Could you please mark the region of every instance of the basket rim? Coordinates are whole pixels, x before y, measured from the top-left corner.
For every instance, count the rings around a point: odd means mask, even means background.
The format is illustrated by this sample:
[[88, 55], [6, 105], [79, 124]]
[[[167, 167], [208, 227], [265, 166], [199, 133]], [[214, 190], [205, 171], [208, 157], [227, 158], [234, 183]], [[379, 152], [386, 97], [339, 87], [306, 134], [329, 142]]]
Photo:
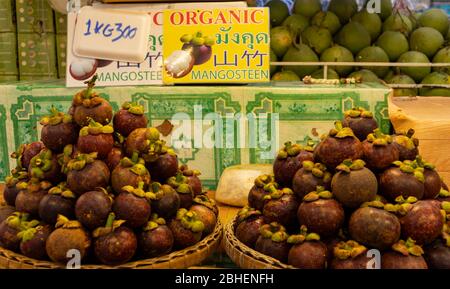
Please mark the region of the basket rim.
[[297, 269], [290, 265], [284, 263], [278, 260], [267, 255], [265, 255], [249, 247], [236, 238], [235, 229], [237, 225], [238, 216], [236, 215], [226, 226], [224, 235], [224, 239], [226, 244], [225, 248], [228, 256], [239, 266], [240, 260], [238, 260], [232, 256], [229, 251], [231, 249], [237, 251], [241, 254], [255, 261], [262, 262], [275, 269]]
[[[177, 267], [177, 269], [183, 269], [198, 264], [212, 254], [210, 248], [215, 249], [220, 243], [223, 233], [223, 225], [218, 218], [214, 231], [208, 235], [199, 242], [192, 246], [190, 246], [181, 250], [174, 251], [169, 254], [158, 257], [133, 261], [115, 266], [96, 264], [89, 264], [81, 265], [79, 269], [136, 269], [140, 268], [145, 269], [150, 269], [151, 266], [156, 266], [159, 268], [163, 268], [166, 263], [168, 268], [173, 268], [173, 263], [181, 260], [187, 256], [196, 253], [197, 261], [193, 258], [187, 258], [192, 262], [184, 262], [184, 266]], [[51, 261], [43, 261], [27, 257], [4, 248], [0, 246], [0, 258], [10, 262], [15, 262], [31, 266], [36, 269], [62, 269], [66, 268], [65, 265], [56, 263]]]

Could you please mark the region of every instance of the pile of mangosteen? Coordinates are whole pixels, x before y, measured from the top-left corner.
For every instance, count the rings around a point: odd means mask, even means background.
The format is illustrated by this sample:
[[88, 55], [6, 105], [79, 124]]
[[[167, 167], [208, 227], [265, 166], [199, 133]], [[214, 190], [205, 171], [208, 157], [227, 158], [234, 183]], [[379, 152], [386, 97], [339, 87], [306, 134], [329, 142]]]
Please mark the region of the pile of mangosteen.
[[335, 122], [334, 127], [315, 145], [309, 142], [306, 146], [289, 142], [279, 150], [273, 165], [273, 174], [257, 176], [248, 196], [248, 205], [239, 212], [235, 222], [235, 236], [245, 245], [282, 262], [303, 269], [356, 269], [377, 268], [371, 250], [376, 249], [380, 252], [381, 262], [378, 266], [387, 269], [450, 269], [450, 193], [433, 165], [423, 160], [419, 153], [417, 140], [412, 129], [406, 132], [390, 135], [382, 134], [372, 113], [362, 108], [354, 108], [345, 112], [343, 120]]
[[41, 141], [21, 145], [13, 155], [18, 164], [7, 179], [3, 196], [6, 204], [0, 207], [0, 246], [34, 259], [51, 261], [64, 264], [68, 259], [68, 250], [79, 249], [83, 263], [117, 265], [136, 260], [157, 257], [194, 245], [214, 230], [217, 221], [218, 211], [216, 204], [202, 190], [202, 185], [198, 176], [200, 172], [179, 164], [176, 154], [161, 137], [160, 132], [154, 127], [147, 128], [148, 123], [143, 106], [135, 103], [124, 103], [119, 111], [114, 113], [111, 104], [93, 89], [96, 77], [87, 83], [87, 88], [77, 93], [67, 114], [52, 108], [49, 115], [41, 119], [42, 128]]

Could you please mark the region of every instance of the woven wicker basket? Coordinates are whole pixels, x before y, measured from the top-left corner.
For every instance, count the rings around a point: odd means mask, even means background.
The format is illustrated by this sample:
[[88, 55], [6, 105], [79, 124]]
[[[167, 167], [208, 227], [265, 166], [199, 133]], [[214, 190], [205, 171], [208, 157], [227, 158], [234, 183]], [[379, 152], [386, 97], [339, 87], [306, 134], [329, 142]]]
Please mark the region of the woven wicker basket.
[[235, 264], [241, 268], [248, 269], [295, 269], [294, 267], [283, 263], [273, 258], [266, 255], [262, 254], [247, 246], [238, 240], [235, 235], [235, 229], [237, 225], [237, 216], [230, 223], [226, 225], [224, 242], [225, 244], [225, 251]]
[[[147, 259], [131, 262], [114, 267], [101, 265], [82, 265], [80, 269], [184, 269], [199, 264], [215, 251], [220, 244], [222, 236], [223, 228], [222, 224], [218, 220], [214, 232], [212, 233], [195, 245], [178, 251], [175, 251], [167, 255], [155, 258]], [[46, 261], [35, 260], [2, 248], [0, 246], [0, 268], [5, 269], [51, 269], [64, 268], [64, 266], [62, 265]]]

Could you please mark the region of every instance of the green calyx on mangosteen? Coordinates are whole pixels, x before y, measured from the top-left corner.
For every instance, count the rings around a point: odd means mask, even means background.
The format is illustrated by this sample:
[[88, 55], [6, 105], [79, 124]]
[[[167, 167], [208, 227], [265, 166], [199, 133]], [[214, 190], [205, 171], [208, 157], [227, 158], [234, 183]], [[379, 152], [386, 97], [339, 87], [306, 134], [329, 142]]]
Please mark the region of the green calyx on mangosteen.
[[190, 52], [194, 60], [193, 65], [200, 65], [205, 63], [211, 58], [212, 54], [212, 47], [216, 42], [215, 36], [204, 35], [199, 31], [191, 35], [189, 34], [185, 34], [179, 39], [183, 43], [182, 50]]
[[350, 127], [356, 136], [361, 142], [365, 140], [367, 136], [375, 130], [378, 126], [377, 122], [373, 117], [373, 112], [368, 111], [361, 107], [355, 107], [350, 110], [344, 111], [344, 119], [342, 122], [344, 127]]
[[283, 186], [291, 186], [295, 174], [302, 166], [303, 161], [313, 161], [314, 142], [310, 140], [305, 147], [299, 144], [288, 142], [285, 143], [283, 148], [279, 150], [276, 158], [273, 165], [273, 169], [276, 182]]
[[304, 161], [301, 168], [295, 173], [292, 184], [292, 190], [296, 193], [297, 197], [301, 199], [307, 194], [315, 190], [317, 186], [321, 186], [327, 188], [329, 188], [332, 177], [331, 173], [327, 169], [325, 165], [321, 163], [315, 163], [311, 161]]
[[53, 262], [65, 264], [70, 260], [67, 253], [71, 250], [78, 250], [82, 260], [87, 255], [91, 244], [91, 240], [88, 233], [83, 228], [80, 222], [68, 219], [60, 214], [55, 226], [56, 228], [49, 236], [46, 243], [46, 253]]
[[40, 225], [40, 224], [36, 226], [32, 226], [18, 233], [18, 237], [21, 238], [20, 249], [21, 253], [27, 257], [39, 260], [43, 260], [47, 259], [46, 246], [46, 242], [49, 236], [52, 231], [51, 225]]
[[409, 238], [406, 241], [400, 240], [396, 243], [392, 245], [392, 251], [384, 252], [381, 259], [382, 261], [381, 268], [384, 269], [429, 269], [425, 260], [422, 256], [424, 252], [421, 246], [417, 245], [413, 239]]
[[189, 184], [189, 179], [182, 174], [184, 173], [178, 172], [176, 176], [168, 178], [167, 180], [167, 184], [174, 188], [179, 195], [180, 199], [180, 207], [183, 208], [190, 208], [192, 205], [194, 197], [194, 193], [192, 188]]
[[295, 224], [296, 218], [297, 209], [299, 205], [297, 198], [291, 189], [287, 188], [278, 189], [275, 185], [271, 184], [268, 189], [270, 193], [265, 195], [263, 198], [265, 201], [262, 212], [263, 214], [264, 220], [266, 223], [277, 222], [284, 226], [289, 227], [293, 226]]
[[150, 174], [145, 166], [145, 162], [144, 159], [138, 157], [138, 153], [134, 152], [132, 158], [125, 157], [121, 160], [118, 166], [112, 171], [111, 176], [111, 182], [113, 190], [117, 193], [122, 192], [122, 188], [126, 186], [130, 186], [137, 187], [140, 182], [144, 182], [145, 186], [149, 185], [151, 180]]
[[363, 153], [362, 144], [354, 134], [351, 128], [343, 126], [341, 121], [335, 121], [335, 128], [331, 129], [328, 135], [323, 138], [316, 148], [314, 154], [314, 158], [318, 161], [324, 164], [329, 168], [333, 169], [346, 159], [360, 159]]
[[342, 241], [335, 245], [333, 249], [333, 253], [334, 257], [331, 262], [329, 266], [333, 269], [367, 269], [368, 262], [372, 259], [366, 256], [367, 249], [366, 247], [353, 240], [347, 241]]
[[93, 233], [94, 243], [94, 251], [95, 255], [100, 262], [107, 265], [115, 265], [128, 262], [135, 254], [137, 247], [137, 238], [132, 230], [122, 225], [127, 221], [121, 220], [115, 220], [115, 214], [110, 212], [105, 226], [95, 229]]
[[6, 177], [5, 180], [5, 184], [6, 186], [3, 192], [3, 198], [8, 205], [13, 206], [15, 205], [15, 201], [17, 196], [20, 191], [20, 190], [17, 186], [18, 184], [29, 181], [28, 180], [28, 173], [25, 171], [19, 171], [15, 169], [11, 171], [12, 174]]
[[[131, 158], [134, 152], [138, 152], [146, 161], [155, 160], [162, 148], [165, 143], [163, 140], [160, 140], [160, 132], [154, 127], [148, 128], [140, 128], [136, 129], [129, 134], [125, 141], [126, 155]], [[147, 151], [153, 143], [153, 155], [148, 154]]]
[[21, 144], [16, 151], [11, 154], [11, 158], [16, 159], [17, 165], [17, 170], [19, 171], [24, 170], [28, 170], [30, 163], [31, 159], [38, 154], [41, 150], [45, 148], [44, 144], [43, 143], [39, 141], [40, 142], [34, 142], [27, 144]]
[[406, 241], [402, 240], [400, 240], [396, 243], [392, 245], [392, 250], [393, 250], [400, 253], [405, 256], [411, 255], [416, 256], [421, 256], [425, 253], [424, 252], [421, 246], [417, 245], [415, 241], [413, 239], [409, 238]]
[[45, 222], [49, 224], [55, 224], [57, 220], [57, 215], [62, 215], [66, 216], [70, 218], [74, 217], [74, 211], [75, 201], [76, 195], [71, 191], [67, 187], [66, 182], [62, 182], [49, 190], [47, 195], [44, 196], [40, 202], [39, 207], [39, 217]]
[[67, 164], [66, 168], [67, 174], [67, 185], [75, 194], [80, 195], [86, 192], [95, 190], [97, 188], [105, 188], [109, 185], [110, 175], [109, 167], [102, 161], [97, 159], [97, 152], [86, 154], [79, 154]]
[[79, 136], [77, 143], [77, 149], [82, 153], [90, 153], [97, 152], [98, 158], [102, 159], [106, 159], [109, 153], [112, 149], [114, 145], [114, 141], [113, 134], [114, 130], [111, 125], [104, 125], [91, 119], [90, 118], [89, 124], [80, 129]]
[[327, 246], [320, 241], [320, 236], [315, 233], [307, 233], [307, 230], [306, 226], [301, 226], [300, 230], [301, 230], [300, 234], [296, 235], [291, 235], [287, 240], [288, 243], [293, 245], [290, 250], [288, 256], [288, 264], [301, 269], [325, 269], [327, 263], [328, 257]]
[[76, 142], [78, 130], [75, 124], [72, 120], [72, 116], [59, 111], [53, 106], [52, 106], [50, 110], [50, 116], [45, 116], [41, 119], [40, 123], [43, 127], [41, 133], [41, 139], [45, 146], [53, 151], [58, 152], [62, 151], [66, 145], [71, 144]]
[[435, 199], [439, 195], [442, 185], [441, 177], [435, 169], [435, 166], [432, 164], [424, 161], [421, 156], [417, 156], [415, 161], [418, 166], [419, 167], [423, 168], [424, 182], [424, 192], [423, 199]]
[[36, 178], [42, 180], [46, 180], [53, 183], [57, 183], [62, 177], [61, 172], [61, 168], [58, 162], [56, 155], [52, 153], [52, 151], [48, 149], [43, 149], [36, 155], [31, 159], [29, 168], [28, 173], [31, 178]]
[[269, 187], [273, 184], [276, 188], [279, 185], [275, 181], [273, 175], [264, 174], [257, 177], [254, 182], [254, 186], [250, 190], [248, 196], [248, 202], [249, 206], [258, 210], [262, 211], [265, 201], [264, 196], [270, 193]]
[[298, 208], [297, 217], [300, 224], [306, 226], [311, 231], [325, 237], [330, 237], [336, 234], [342, 226], [344, 221], [344, 211], [340, 203], [333, 199], [333, 194], [322, 187], [318, 186], [316, 190], [307, 194], [303, 199], [303, 201]]
[[180, 208], [177, 212], [176, 217], [170, 221], [169, 226], [173, 234], [175, 246], [179, 248], [185, 248], [193, 245], [197, 243], [201, 239], [205, 226], [196, 213], [188, 210], [184, 208]]
[[419, 154], [418, 150], [419, 140], [413, 136], [415, 132], [412, 128], [405, 132], [399, 133], [398, 133], [393, 136], [393, 141], [394, 145], [398, 148], [399, 152], [399, 159], [402, 161], [407, 160], [411, 160], [411, 161], [415, 160], [418, 154]]
[[146, 128], [148, 121], [144, 113], [144, 107], [138, 103], [132, 102], [124, 102], [122, 107], [114, 116], [113, 120], [113, 124], [115, 131], [121, 135], [121, 136], [126, 137], [133, 131], [138, 128]]
[[36, 178], [32, 178], [28, 183], [21, 183], [17, 185], [20, 190], [17, 196], [15, 202], [15, 206], [18, 211], [27, 213], [34, 216], [38, 216], [39, 212], [39, 205], [42, 199], [46, 196], [48, 191], [52, 186], [51, 182], [44, 181], [40, 181]]
[[139, 247], [142, 253], [146, 257], [155, 257], [167, 254], [172, 250], [174, 243], [174, 238], [172, 232], [166, 224], [165, 220], [156, 214], [152, 214], [150, 221], [144, 226], [142, 231], [139, 237]]
[[87, 88], [77, 93], [73, 98], [72, 104], [73, 108], [73, 118], [76, 123], [81, 127], [85, 126], [89, 124], [90, 119], [105, 125], [109, 123], [112, 119], [113, 114], [112, 107], [108, 101], [107, 101], [94, 91], [93, 90], [98, 75], [94, 75], [90, 81], [84, 82], [87, 84]]
[[362, 142], [363, 152], [364, 158], [366, 161], [368, 167], [372, 169], [378, 170], [386, 168], [393, 162], [399, 160], [399, 152], [396, 146], [392, 144], [392, 136], [383, 134], [380, 129], [375, 129], [374, 132], [369, 134], [366, 140]]
[[261, 253], [269, 256], [278, 260], [282, 262], [287, 262], [289, 252], [291, 245], [287, 241], [289, 236], [286, 231], [285, 227], [278, 223], [274, 222], [268, 224], [262, 225], [260, 229], [260, 235], [257, 240], [255, 244], [255, 250]]
[[239, 211], [237, 219], [238, 223], [235, 230], [235, 234], [238, 240], [253, 249], [257, 240], [260, 235], [260, 229], [264, 222], [263, 217], [260, 211], [250, 207], [246, 206]]
[[90, 191], [83, 194], [77, 199], [75, 206], [75, 214], [78, 220], [85, 226], [89, 229], [92, 230], [101, 226], [105, 224], [110, 213], [112, 209], [113, 197], [108, 193], [106, 189], [102, 188], [98, 188], [98, 189], [94, 191]]
[[379, 181], [380, 190], [384, 196], [391, 200], [393, 200], [401, 195], [404, 197], [412, 196], [422, 200], [425, 188], [424, 185], [424, 169], [417, 166], [417, 163], [409, 160], [404, 161], [396, 161], [391, 164], [394, 166], [387, 169], [381, 174]]
[[331, 184], [332, 191], [337, 200], [341, 202], [345, 207], [354, 208], [359, 207], [362, 203], [374, 200], [378, 190], [378, 182], [376, 177], [373, 172], [366, 168], [364, 160], [358, 160], [352, 161], [348, 159], [336, 167], [337, 173], [333, 177]]
[[115, 199], [112, 206], [113, 211], [119, 219], [126, 220], [126, 225], [132, 228], [136, 228], [141, 227], [146, 224], [148, 220], [151, 215], [151, 208], [150, 201], [152, 193], [144, 191], [144, 182], [140, 182], [137, 187], [130, 186], [126, 186], [122, 188], [123, 192], [118, 195]]
[[205, 195], [198, 195], [193, 199], [193, 204], [190, 208], [190, 210], [196, 213], [199, 218], [203, 223], [205, 227], [203, 234], [207, 235], [213, 232], [215, 228], [217, 222], [218, 214], [218, 209], [216, 205], [215, 201], [209, 198]]
[[186, 166], [188, 165], [182, 164], [179, 169], [183, 174], [184, 176], [188, 178], [188, 183], [192, 188], [195, 196], [196, 195], [202, 194], [202, 184], [198, 176], [201, 174], [200, 171], [191, 169]]
[[15, 212], [0, 224], [0, 243], [3, 248], [13, 251], [18, 252], [20, 247], [21, 238], [18, 235], [18, 233], [29, 228], [33, 227], [37, 225], [36, 221], [28, 222], [29, 214], [27, 213]]
[[169, 219], [173, 217], [176, 213], [180, 207], [180, 195], [169, 185], [165, 184], [161, 185], [161, 184], [157, 182], [150, 183], [149, 189], [151, 193], [150, 195], [152, 209], [155, 213], [164, 218]]

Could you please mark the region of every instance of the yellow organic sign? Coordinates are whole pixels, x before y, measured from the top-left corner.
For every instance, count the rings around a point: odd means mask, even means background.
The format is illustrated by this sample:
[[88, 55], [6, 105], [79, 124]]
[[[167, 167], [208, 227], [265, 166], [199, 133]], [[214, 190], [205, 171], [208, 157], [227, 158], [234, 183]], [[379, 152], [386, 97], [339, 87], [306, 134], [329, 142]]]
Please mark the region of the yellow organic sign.
[[163, 79], [165, 84], [182, 83], [236, 83], [265, 82], [270, 80], [269, 68], [270, 64], [269, 27], [269, 13], [268, 8], [216, 8], [218, 9], [166, 10], [164, 14], [163, 36], [164, 40], [163, 49], [164, 64]]

